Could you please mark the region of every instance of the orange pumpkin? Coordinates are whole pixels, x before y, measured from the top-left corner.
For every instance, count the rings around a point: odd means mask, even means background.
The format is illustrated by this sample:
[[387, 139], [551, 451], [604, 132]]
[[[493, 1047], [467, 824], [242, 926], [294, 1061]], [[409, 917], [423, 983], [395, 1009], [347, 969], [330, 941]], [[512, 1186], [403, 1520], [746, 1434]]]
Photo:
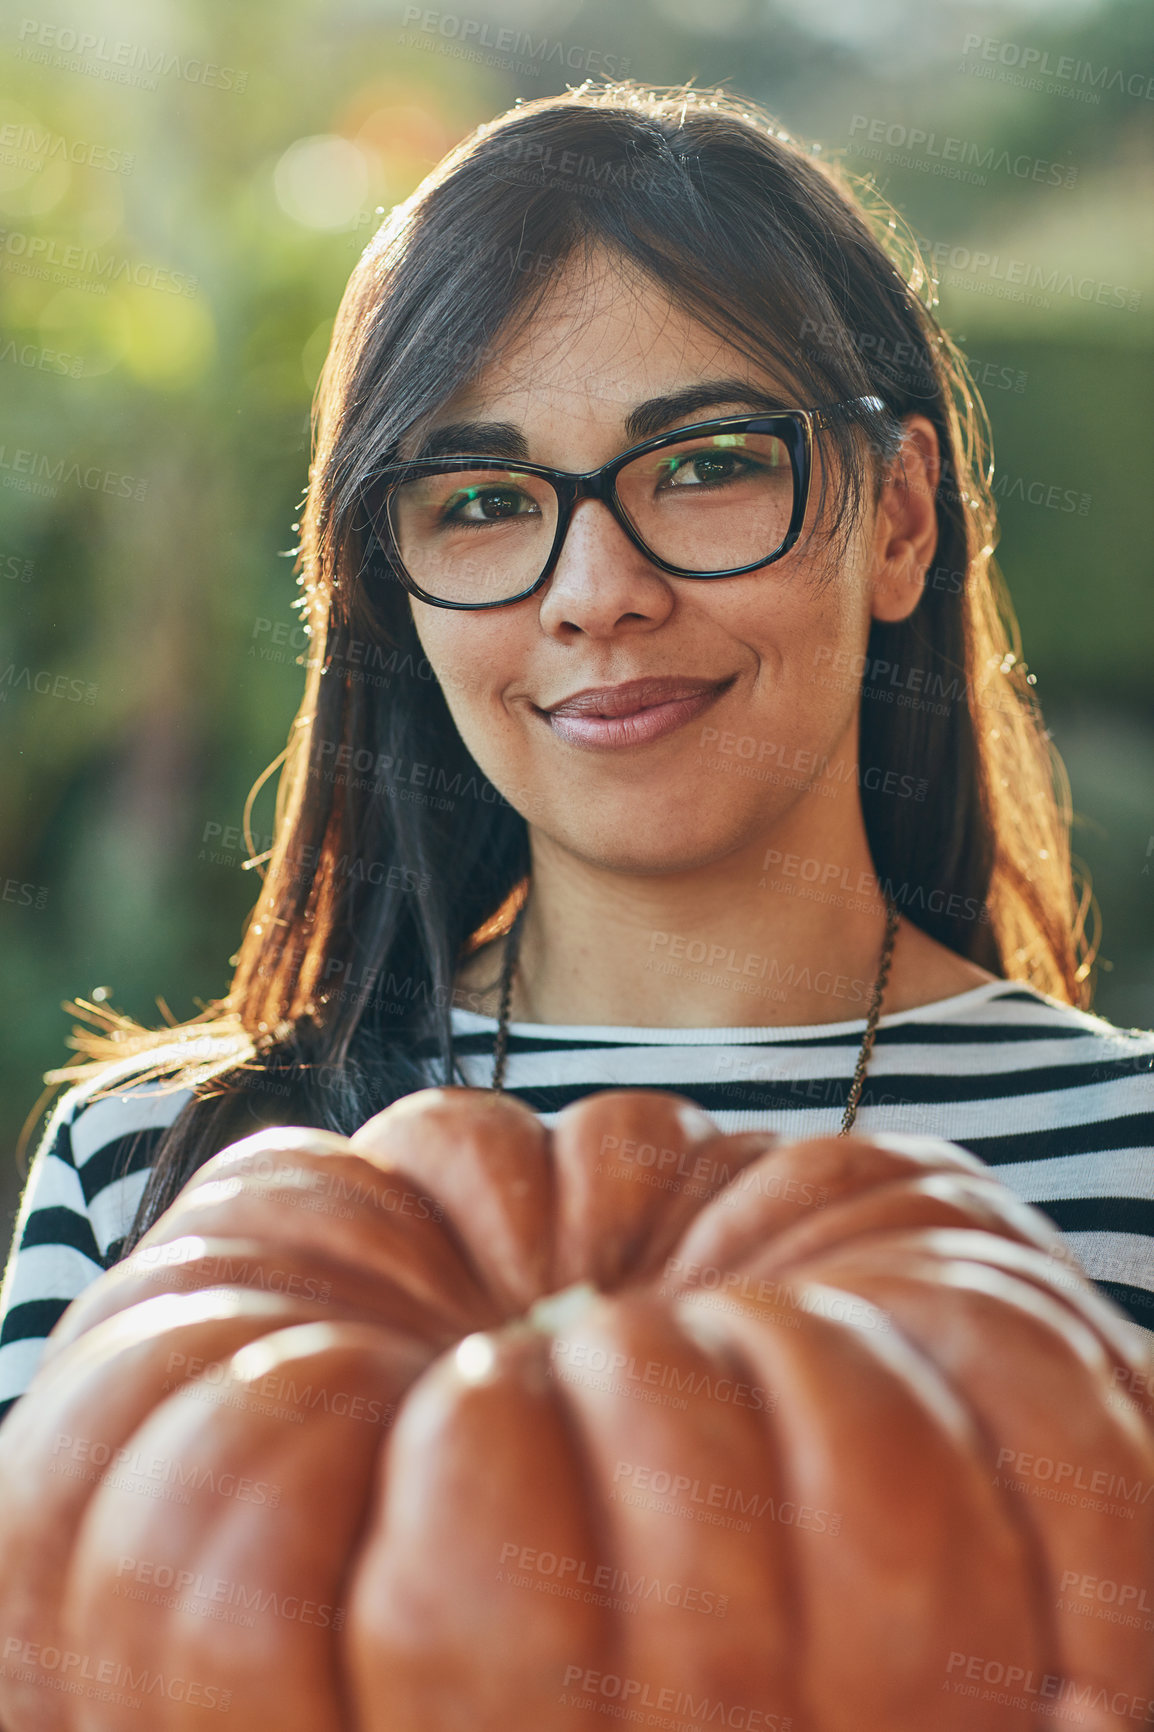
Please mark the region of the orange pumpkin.
[[265, 1732], [570, 1732], [615, 1718], [637, 1725], [829, 1732], [946, 1732], [1037, 1727], [1040, 1715], [1097, 1732], [1137, 1723], [1154, 1688], [1154, 1362], [1129, 1326], [1070, 1264], [1058, 1233], [963, 1152], [935, 1139], [778, 1141], [768, 1134], [724, 1135], [689, 1101], [657, 1090], [603, 1091], [566, 1108], [550, 1131], [516, 1099], [467, 1089], [429, 1089], [402, 1099], [347, 1139], [304, 1128], [257, 1132], [207, 1162], [132, 1254], [92, 1284], [57, 1323], [34, 1383], [0, 1429], [0, 1724], [5, 1732], [178, 1732], [231, 1725]]

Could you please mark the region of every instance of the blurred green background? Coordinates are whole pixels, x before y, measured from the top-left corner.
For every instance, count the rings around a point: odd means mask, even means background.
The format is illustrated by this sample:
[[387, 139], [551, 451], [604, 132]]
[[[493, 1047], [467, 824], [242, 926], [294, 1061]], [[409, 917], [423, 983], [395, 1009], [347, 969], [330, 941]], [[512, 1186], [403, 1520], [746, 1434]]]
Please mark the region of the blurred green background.
[[[222, 990], [255, 885], [238, 832], [247, 789], [281, 748], [304, 681], [289, 549], [307, 472], [309, 401], [347, 274], [381, 218], [459, 138], [512, 103], [602, 75], [723, 84], [768, 105], [784, 127], [868, 176], [942, 259], [942, 315], [971, 358], [991, 416], [1003, 509], [1002, 557], [1048, 722], [1069, 767], [1078, 817], [1075, 848], [1092, 875], [1104, 924], [1095, 1008], [1122, 1025], [1154, 1025], [1154, 597], [1150, 591], [1153, 66], [1147, 4], [953, 4], [948, 0], [494, 0], [456, 12], [355, 0], [165, 0], [144, 5], [50, 0], [49, 14], [7, 12], [0, 39], [0, 907], [4, 1030], [0, 1048], [0, 1234], [6, 1247], [23, 1173], [16, 1142], [47, 1068], [67, 1060], [65, 998], [106, 987], [115, 1005], [158, 1025], [157, 995], [182, 1019]], [[268, 845], [273, 782], [254, 809], [257, 848]]]

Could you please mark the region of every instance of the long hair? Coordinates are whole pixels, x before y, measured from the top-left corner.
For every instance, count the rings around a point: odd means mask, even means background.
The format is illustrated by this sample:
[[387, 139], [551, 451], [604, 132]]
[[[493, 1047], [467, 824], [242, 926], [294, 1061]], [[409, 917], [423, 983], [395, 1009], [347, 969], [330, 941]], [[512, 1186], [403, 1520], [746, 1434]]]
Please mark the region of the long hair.
[[313, 404], [313, 452], [296, 566], [310, 648], [304, 695], [280, 758], [274, 838], [227, 993], [190, 1021], [152, 1031], [107, 1007], [76, 999], [72, 1008], [93, 1024], [71, 1038], [88, 1060], [44, 1075], [53, 1084], [109, 1070], [108, 1088], [123, 1087], [126, 1071], [197, 1090], [164, 1135], [124, 1249], [128, 1251], [199, 1166], [226, 1143], [263, 1123], [316, 1124], [347, 1135], [375, 1111], [430, 1080], [462, 1081], [450, 1019], [461, 960], [507, 924], [525, 891], [530, 857], [526, 817], [486, 780], [464, 745], [417, 638], [406, 596], [367, 530], [364, 494], [406, 434], [477, 373], [580, 249], [603, 246], [812, 404], [878, 394], [889, 412], [883, 424], [833, 426], [834, 520], [853, 520], [896, 447], [897, 418], [917, 410], [934, 424], [942, 454], [936, 558], [920, 603], [904, 622], [873, 624], [860, 680], [861, 763], [915, 778], [925, 799], [896, 799], [863, 785], [865, 827], [877, 875], [912, 921], [960, 955], [1075, 1005], [1089, 1006], [1088, 893], [1075, 894], [1069, 850], [1069, 787], [1044, 730], [1007, 596], [992, 558], [996, 537], [988, 424], [962, 356], [935, 320], [932, 278], [894, 213], [787, 135], [767, 113], [728, 95], [682, 89], [657, 94], [628, 81], [523, 103], [463, 141], [384, 223], [349, 278]]

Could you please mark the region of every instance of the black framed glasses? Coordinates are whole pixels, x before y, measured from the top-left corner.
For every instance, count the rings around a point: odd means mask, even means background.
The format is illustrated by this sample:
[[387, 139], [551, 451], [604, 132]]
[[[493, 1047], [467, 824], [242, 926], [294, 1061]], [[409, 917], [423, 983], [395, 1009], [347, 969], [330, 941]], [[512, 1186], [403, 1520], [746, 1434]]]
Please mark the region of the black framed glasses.
[[814, 408], [723, 417], [682, 427], [632, 446], [598, 469], [576, 474], [533, 463], [466, 455], [411, 460], [392, 464], [371, 478], [362, 495], [376, 536], [396, 576], [414, 596], [434, 606], [471, 610], [501, 606], [527, 598], [546, 582], [557, 564], [576, 502], [593, 498], [605, 504], [631, 542], [658, 568], [673, 576], [707, 580], [739, 575], [768, 566], [788, 553], [800, 536], [809, 496], [814, 434], [843, 413], [855, 418], [885, 410], [882, 398], [867, 396]]

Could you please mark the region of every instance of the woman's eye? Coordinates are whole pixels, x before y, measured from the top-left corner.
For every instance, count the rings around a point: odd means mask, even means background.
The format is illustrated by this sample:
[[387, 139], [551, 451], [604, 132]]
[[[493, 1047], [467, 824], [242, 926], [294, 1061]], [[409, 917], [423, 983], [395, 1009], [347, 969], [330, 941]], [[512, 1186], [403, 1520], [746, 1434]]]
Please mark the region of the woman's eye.
[[745, 458], [733, 452], [708, 450], [672, 459], [668, 465], [666, 484], [676, 487], [717, 485], [735, 478], [748, 471], [751, 466]]
[[443, 511], [444, 517], [450, 521], [472, 523], [501, 521], [512, 517], [535, 514], [538, 508], [532, 498], [518, 489], [510, 487], [474, 487], [462, 490], [447, 501]]

